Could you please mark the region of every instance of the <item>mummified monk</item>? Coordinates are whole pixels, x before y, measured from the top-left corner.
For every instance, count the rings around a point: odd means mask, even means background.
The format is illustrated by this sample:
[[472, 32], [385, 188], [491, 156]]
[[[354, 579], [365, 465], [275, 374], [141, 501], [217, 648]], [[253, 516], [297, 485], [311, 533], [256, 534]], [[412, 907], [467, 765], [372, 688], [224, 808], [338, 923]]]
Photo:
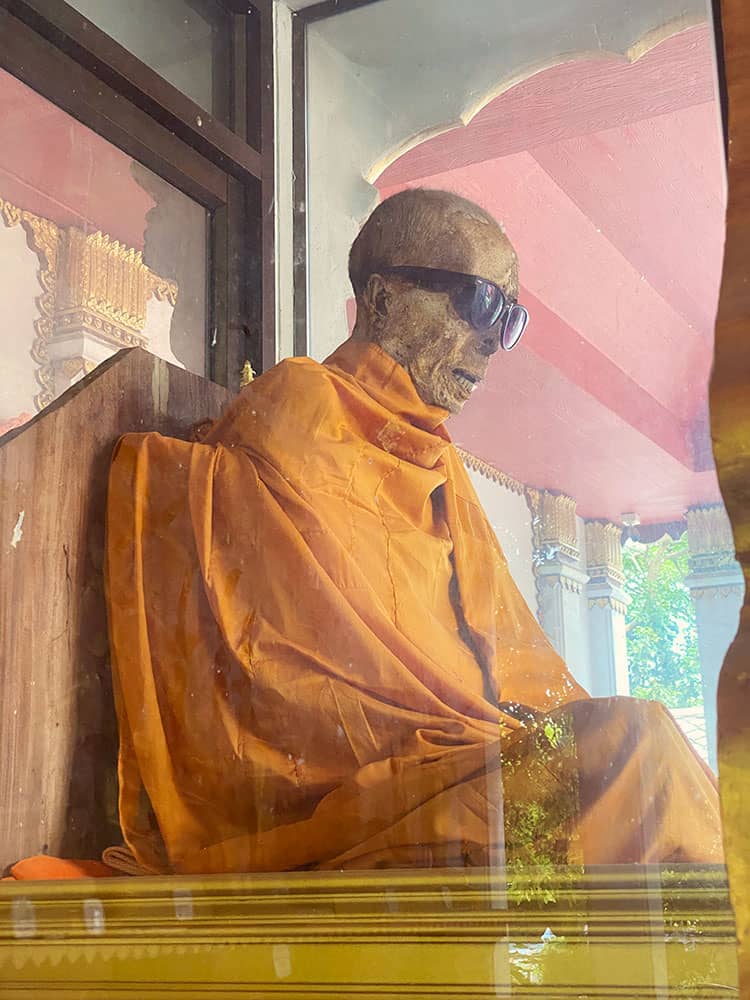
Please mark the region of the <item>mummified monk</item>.
[[620, 698], [590, 699], [554, 652], [514, 585], [501, 550], [443, 426], [465, 404], [500, 347], [510, 348], [525, 326], [515, 253], [499, 226], [477, 206], [444, 192], [410, 191], [386, 201], [374, 212], [351, 249], [350, 272], [358, 306], [355, 334], [322, 365], [306, 358], [283, 361], [241, 393], [203, 443], [189, 444], [152, 434], [130, 434], [120, 442], [112, 466], [108, 523], [108, 587], [120, 730], [121, 823], [127, 842], [142, 869], [157, 872], [278, 871], [297, 868], [483, 865], [517, 857], [529, 863], [711, 861], [721, 857], [718, 805], [713, 780], [660, 704]]

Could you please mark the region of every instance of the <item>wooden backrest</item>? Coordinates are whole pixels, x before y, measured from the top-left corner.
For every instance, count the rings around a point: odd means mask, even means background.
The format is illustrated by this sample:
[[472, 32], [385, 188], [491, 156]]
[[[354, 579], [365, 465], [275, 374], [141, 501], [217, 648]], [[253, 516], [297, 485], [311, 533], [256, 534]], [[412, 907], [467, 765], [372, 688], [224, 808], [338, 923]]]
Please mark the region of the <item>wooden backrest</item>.
[[112, 699], [103, 577], [105, 503], [109, 463], [115, 442], [125, 432], [151, 430], [187, 439], [195, 423], [218, 415], [232, 396], [229, 391], [137, 349], [120, 352], [71, 389], [28, 424], [0, 440], [0, 868], [24, 856], [45, 852], [70, 857], [97, 857], [103, 847], [119, 841], [116, 806], [117, 727]]

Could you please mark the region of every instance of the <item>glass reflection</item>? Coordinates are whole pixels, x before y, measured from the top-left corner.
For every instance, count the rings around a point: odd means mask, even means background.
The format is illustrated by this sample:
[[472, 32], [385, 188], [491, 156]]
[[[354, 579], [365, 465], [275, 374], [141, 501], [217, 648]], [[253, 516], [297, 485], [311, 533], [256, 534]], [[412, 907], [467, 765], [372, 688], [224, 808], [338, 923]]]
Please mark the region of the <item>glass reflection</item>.
[[[453, 899], [442, 869], [478, 869], [502, 885], [473, 906], [517, 915], [527, 903], [534, 919], [493, 939], [494, 986], [570, 984], [598, 909], [635, 884], [650, 919], [638, 942], [648, 953], [644, 981], [731, 986], [731, 962], [691, 954], [724, 889], [712, 702], [719, 665], [734, 626], [741, 589], [710, 455], [705, 396], [719, 272], [724, 194], [710, 35], [703, 12], [690, 27], [643, 3], [627, 25], [614, 7], [583, 17], [549, 11], [525, 40], [491, 20], [439, 3], [429, 31], [413, 32], [418, 5], [382, 1], [310, 29], [310, 357], [285, 361], [253, 382], [192, 440], [139, 431], [120, 438], [110, 470], [106, 544], [111, 653], [119, 728], [119, 817], [123, 840], [103, 854], [110, 875], [286, 874], [301, 889], [309, 871], [323, 879], [375, 869], [418, 871], [430, 906]], [[468, 276], [529, 310], [524, 340], [501, 352], [502, 312], [491, 325], [454, 276]], [[423, 45], [429, 47], [433, 67], [408, 103], [400, 100]], [[672, 901], [697, 886], [704, 910], [694, 924]], [[572, 59], [594, 37], [605, 54]], [[384, 905], [395, 914], [400, 901], [385, 887]]]
[[0, 251], [2, 262], [0, 308], [4, 332], [0, 361], [4, 387], [0, 404], [0, 434], [21, 425], [123, 347], [141, 346], [175, 364], [201, 374], [205, 371], [206, 331], [206, 210], [7, 73], [0, 71], [0, 211]]

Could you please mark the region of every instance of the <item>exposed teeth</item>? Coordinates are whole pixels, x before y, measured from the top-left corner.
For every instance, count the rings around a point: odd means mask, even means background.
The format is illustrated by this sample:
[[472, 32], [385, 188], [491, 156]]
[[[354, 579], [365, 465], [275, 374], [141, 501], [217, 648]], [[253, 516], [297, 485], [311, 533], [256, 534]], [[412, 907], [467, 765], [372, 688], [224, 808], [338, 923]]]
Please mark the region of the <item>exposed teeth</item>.
[[466, 377], [462, 375], [455, 375], [456, 379], [459, 384], [465, 391], [469, 392], [473, 392], [477, 387], [477, 383]]

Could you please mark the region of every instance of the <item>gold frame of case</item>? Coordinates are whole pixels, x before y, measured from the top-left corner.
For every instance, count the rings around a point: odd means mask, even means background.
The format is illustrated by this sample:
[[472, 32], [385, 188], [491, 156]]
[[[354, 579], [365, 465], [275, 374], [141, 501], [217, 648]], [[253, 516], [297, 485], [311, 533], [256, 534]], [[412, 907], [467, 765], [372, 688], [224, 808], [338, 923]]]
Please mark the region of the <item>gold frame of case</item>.
[[6, 883], [0, 901], [0, 996], [16, 998], [153, 997], [271, 998], [478, 998], [647, 998], [680, 996], [694, 1000], [736, 995], [737, 969], [734, 922], [722, 867], [626, 867], [513, 873], [480, 869], [364, 872], [326, 872], [192, 878], [131, 878], [41, 883]]

